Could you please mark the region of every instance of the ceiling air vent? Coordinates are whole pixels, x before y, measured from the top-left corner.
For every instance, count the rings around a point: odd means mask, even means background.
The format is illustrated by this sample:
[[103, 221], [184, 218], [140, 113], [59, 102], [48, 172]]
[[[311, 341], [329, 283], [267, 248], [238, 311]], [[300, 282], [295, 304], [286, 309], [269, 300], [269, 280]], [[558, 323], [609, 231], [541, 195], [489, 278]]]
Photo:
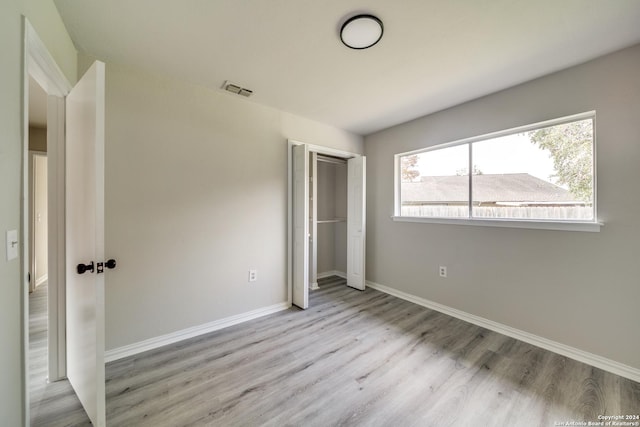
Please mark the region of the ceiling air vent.
[[241, 87], [226, 80], [221, 88], [232, 93], [247, 97], [251, 96], [253, 93], [253, 91], [249, 89]]

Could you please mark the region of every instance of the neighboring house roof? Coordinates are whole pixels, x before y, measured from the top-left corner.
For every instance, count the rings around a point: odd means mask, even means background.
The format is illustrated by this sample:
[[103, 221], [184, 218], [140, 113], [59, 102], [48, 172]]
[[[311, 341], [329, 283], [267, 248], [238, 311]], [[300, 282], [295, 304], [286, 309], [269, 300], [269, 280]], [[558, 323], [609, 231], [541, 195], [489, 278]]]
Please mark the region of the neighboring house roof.
[[[581, 204], [570, 192], [556, 185], [525, 173], [515, 174], [482, 174], [473, 176], [473, 196], [474, 202], [490, 203], [551, 202], [566, 204], [574, 203]], [[468, 176], [422, 176], [421, 181], [402, 183], [402, 202], [408, 204], [435, 203], [433, 202], [468, 203]]]

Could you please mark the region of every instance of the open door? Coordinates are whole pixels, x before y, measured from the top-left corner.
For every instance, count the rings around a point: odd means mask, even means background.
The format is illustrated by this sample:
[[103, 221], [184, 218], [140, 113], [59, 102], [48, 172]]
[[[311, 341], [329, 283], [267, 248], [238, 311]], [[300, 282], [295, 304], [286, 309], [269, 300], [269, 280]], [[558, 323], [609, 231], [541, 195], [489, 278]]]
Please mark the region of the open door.
[[363, 156], [357, 156], [348, 160], [348, 166], [347, 178], [348, 182], [347, 201], [347, 285], [356, 289], [365, 290], [365, 243], [366, 221], [366, 205], [365, 200], [366, 194], [366, 158]]
[[104, 274], [99, 274], [104, 256], [104, 152], [105, 68], [104, 63], [96, 61], [66, 97], [66, 245], [67, 339], [67, 377], [94, 426], [101, 427], [106, 425], [105, 415], [104, 314]]
[[293, 240], [293, 273], [292, 300], [293, 304], [303, 309], [308, 308], [309, 278], [309, 159], [309, 150], [306, 144], [293, 146]]

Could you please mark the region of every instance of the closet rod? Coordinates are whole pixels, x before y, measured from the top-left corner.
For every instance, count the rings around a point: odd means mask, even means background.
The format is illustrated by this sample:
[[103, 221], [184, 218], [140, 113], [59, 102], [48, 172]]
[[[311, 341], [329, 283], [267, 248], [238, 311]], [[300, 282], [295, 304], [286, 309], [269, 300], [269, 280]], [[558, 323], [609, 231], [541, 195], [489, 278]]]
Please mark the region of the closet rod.
[[346, 165], [347, 163], [346, 159], [336, 158], [319, 154], [318, 153], [317, 158], [318, 161], [328, 163], [340, 165]]

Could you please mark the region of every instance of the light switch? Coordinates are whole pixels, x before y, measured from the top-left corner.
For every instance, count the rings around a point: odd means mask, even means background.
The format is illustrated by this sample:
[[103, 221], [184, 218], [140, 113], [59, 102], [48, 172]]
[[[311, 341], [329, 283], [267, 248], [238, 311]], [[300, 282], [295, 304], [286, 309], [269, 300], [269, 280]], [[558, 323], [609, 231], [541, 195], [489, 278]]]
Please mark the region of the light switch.
[[13, 260], [18, 257], [18, 235], [17, 230], [8, 230], [6, 233], [6, 247], [7, 261]]

